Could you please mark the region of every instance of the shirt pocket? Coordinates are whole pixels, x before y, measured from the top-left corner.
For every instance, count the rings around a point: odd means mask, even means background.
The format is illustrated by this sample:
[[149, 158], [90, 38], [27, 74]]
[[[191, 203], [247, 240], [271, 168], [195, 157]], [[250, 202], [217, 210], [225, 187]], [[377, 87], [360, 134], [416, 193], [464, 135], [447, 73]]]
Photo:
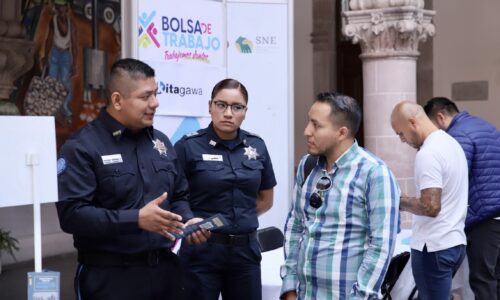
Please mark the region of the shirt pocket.
[[153, 188], [159, 191], [165, 191], [173, 196], [174, 190], [175, 181], [178, 174], [176, 167], [173, 161], [165, 160], [152, 160], [153, 170], [154, 168], [155, 175], [153, 180], [155, 181]]
[[215, 162], [201, 161], [197, 161], [199, 162], [196, 162], [194, 167], [194, 171], [199, 172], [217, 172], [223, 169], [224, 168], [224, 164], [223, 163]]
[[133, 197], [130, 197], [130, 193], [136, 188], [137, 182], [136, 172], [125, 164], [115, 164], [113, 165], [106, 165], [99, 167], [96, 171], [98, 185], [96, 193], [96, 197], [97, 205], [104, 208], [117, 209], [128, 207], [129, 205], [128, 201], [133, 201]]
[[227, 165], [226, 167], [223, 162], [205, 161], [195, 161], [192, 170], [188, 179], [189, 180], [190, 190], [195, 194], [205, 193], [205, 198], [215, 197], [226, 190], [230, 188], [229, 184], [234, 176]]
[[264, 169], [263, 163], [261, 161], [257, 160], [245, 160], [247, 161], [242, 161], [242, 164], [245, 168], [253, 170], [260, 170]]
[[258, 160], [246, 160], [242, 162], [242, 168], [238, 170], [240, 174], [238, 174], [241, 181], [242, 186], [245, 186], [252, 194], [257, 193], [260, 187], [261, 183], [262, 170], [265, 168], [262, 162]]

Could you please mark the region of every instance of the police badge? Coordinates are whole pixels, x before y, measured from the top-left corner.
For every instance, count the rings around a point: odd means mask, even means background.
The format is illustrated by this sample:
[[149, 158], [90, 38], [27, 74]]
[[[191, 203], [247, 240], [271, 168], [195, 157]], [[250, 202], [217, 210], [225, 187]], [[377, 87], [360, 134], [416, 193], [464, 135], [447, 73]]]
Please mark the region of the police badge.
[[256, 148], [251, 147], [253, 146], [249, 146], [244, 148], [245, 152], [243, 155], [246, 155], [248, 159], [249, 160], [253, 159], [256, 160], [259, 155], [257, 152]]
[[162, 141], [157, 138], [157, 139], [152, 141], [154, 145], [154, 147], [153, 148], [158, 151], [160, 155], [162, 155], [166, 156], [167, 154], [167, 149], [165, 145]]

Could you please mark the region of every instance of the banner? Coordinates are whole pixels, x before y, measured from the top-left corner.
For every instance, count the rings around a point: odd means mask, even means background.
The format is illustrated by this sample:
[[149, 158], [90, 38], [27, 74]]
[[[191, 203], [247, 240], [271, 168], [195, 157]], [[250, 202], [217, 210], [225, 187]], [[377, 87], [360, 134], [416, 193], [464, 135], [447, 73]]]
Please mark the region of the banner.
[[139, 57], [144, 59], [156, 61], [224, 66], [224, 46], [223, 7], [220, 2], [187, 0], [182, 1], [182, 5], [177, 0], [164, 0], [160, 2], [149, 0], [140, 0], [138, 4], [138, 21], [139, 35], [138, 39]]
[[249, 95], [248, 108], [245, 120], [242, 124], [242, 128], [260, 135], [264, 139], [271, 157], [278, 185], [274, 189], [274, 200], [273, 209], [259, 217], [260, 227], [277, 226], [281, 228], [285, 222], [289, 201], [289, 179], [294, 170], [291, 166], [290, 147], [293, 147], [289, 135], [293, 130], [293, 126], [290, 121], [290, 108], [293, 104], [289, 92], [289, 74], [288, 5], [272, 3], [245, 3], [227, 2], [228, 66], [228, 76], [239, 80], [247, 87]]
[[156, 113], [160, 115], [200, 117], [208, 116], [207, 102], [210, 98], [211, 90], [215, 83], [226, 78], [225, 60], [225, 32], [223, 20], [225, 19], [223, 6], [221, 2], [193, 0], [182, 1], [182, 5], [176, 0], [155, 1], [151, 0], [140, 0], [138, 4], [138, 53], [139, 59], [146, 61], [153, 66], [157, 74], [160, 106]]
[[208, 102], [211, 97], [211, 92], [214, 85], [218, 82], [226, 77], [226, 72], [224, 68], [215, 66], [196, 66], [188, 64], [179, 64], [159, 62], [153, 62], [144, 60], [155, 69], [158, 88], [157, 98], [160, 102], [160, 106], [155, 112], [160, 115], [181, 116], [204, 117], [209, 116], [208, 111]]

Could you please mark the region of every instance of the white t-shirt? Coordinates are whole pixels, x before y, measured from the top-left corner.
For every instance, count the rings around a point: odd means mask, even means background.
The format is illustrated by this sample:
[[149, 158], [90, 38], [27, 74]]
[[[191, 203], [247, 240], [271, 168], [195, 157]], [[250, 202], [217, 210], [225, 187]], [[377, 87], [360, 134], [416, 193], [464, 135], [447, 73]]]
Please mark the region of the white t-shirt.
[[442, 188], [441, 209], [437, 217], [413, 216], [411, 248], [422, 251], [425, 244], [429, 252], [441, 251], [459, 245], [466, 245], [466, 237], [464, 231], [464, 223], [467, 211], [468, 193], [468, 169], [465, 154], [457, 141], [441, 129], [430, 134], [426, 139], [416, 155], [415, 166], [415, 180], [418, 196], [420, 199], [420, 191], [429, 188]]

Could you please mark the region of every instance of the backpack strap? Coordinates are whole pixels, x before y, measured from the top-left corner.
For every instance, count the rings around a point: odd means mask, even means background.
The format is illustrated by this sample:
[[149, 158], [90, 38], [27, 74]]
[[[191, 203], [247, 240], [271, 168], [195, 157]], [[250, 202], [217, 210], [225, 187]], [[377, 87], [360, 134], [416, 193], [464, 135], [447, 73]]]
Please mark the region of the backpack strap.
[[304, 181], [302, 182], [302, 186], [303, 186], [307, 178], [310, 174], [313, 168], [317, 165], [319, 157], [314, 155], [309, 155], [306, 160], [304, 164]]

